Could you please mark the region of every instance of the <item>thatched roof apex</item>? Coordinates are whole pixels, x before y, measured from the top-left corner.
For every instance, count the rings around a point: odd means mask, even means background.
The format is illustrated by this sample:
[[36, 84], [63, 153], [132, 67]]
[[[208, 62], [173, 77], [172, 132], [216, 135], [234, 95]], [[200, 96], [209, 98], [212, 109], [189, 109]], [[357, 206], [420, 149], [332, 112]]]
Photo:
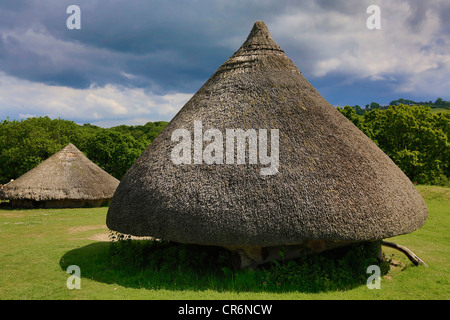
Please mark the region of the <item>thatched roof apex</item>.
[[263, 21], [255, 22], [251, 31], [247, 39], [243, 44], [240, 49], [240, 51], [244, 51], [244, 50], [248, 51], [253, 50], [257, 51], [264, 50], [273, 50], [282, 51], [280, 47], [276, 43], [273, 39], [267, 27]]
[[80, 150], [70, 143], [64, 148], [31, 170], [21, 176], [17, 179], [5, 185], [3, 192], [3, 198], [13, 200], [33, 200], [38, 201], [61, 200], [90, 200], [111, 199], [119, 183], [117, 179], [113, 177], [88, 159]]
[[[322, 97], [272, 39], [263, 22], [256, 22], [248, 38], [237, 52], [228, 59], [185, 105], [128, 171], [116, 191], [107, 215], [107, 224], [110, 229], [138, 236], [151, 236], [178, 242], [232, 246], [268, 246], [298, 244], [311, 240], [350, 241], [376, 240], [411, 232], [423, 225], [428, 213], [425, 203], [404, 173], [366, 136]], [[268, 166], [260, 163], [250, 165], [248, 154], [246, 164], [209, 164], [205, 163], [175, 164], [171, 159], [171, 153], [178, 144], [171, 138], [176, 129], [184, 129], [191, 133], [192, 145], [196, 144], [193, 133], [196, 121], [201, 122], [203, 133], [209, 129], [217, 129], [225, 135], [227, 129], [256, 129], [279, 130], [279, 159], [278, 174], [260, 175], [261, 169]], [[209, 145], [203, 140], [202, 148]], [[223, 150], [227, 147], [224, 139]]]

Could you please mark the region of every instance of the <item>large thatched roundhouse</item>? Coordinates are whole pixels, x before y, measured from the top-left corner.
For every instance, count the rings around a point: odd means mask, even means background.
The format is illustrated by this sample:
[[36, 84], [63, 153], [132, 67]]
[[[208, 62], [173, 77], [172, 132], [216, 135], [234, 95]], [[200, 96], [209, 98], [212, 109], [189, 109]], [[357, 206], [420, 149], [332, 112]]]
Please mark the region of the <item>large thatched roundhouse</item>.
[[[386, 154], [321, 96], [273, 40], [264, 23], [257, 21], [245, 42], [211, 77], [186, 104], [128, 171], [121, 182], [112, 200], [107, 216], [107, 226], [112, 230], [137, 236], [151, 236], [177, 242], [221, 246], [242, 252], [252, 261], [261, 262], [266, 260], [267, 248], [290, 244], [298, 249], [320, 251], [354, 242], [378, 240], [414, 231], [425, 223], [428, 213], [426, 205], [410, 181]], [[245, 163], [229, 162], [228, 151], [234, 156], [234, 150], [227, 150], [226, 131], [238, 128], [248, 133], [254, 128], [260, 142], [266, 128], [268, 137], [266, 143], [273, 152], [278, 151], [271, 144], [269, 136], [279, 134], [279, 160], [269, 165], [260, 158], [249, 158], [253, 149], [247, 143]], [[213, 139], [215, 143], [213, 161], [202, 159], [210, 150]], [[262, 169], [271, 165], [276, 168], [270, 174], [262, 174]], [[184, 148], [180, 148], [180, 132], [188, 139]], [[181, 151], [182, 157], [174, 161], [174, 150]], [[259, 148], [258, 157], [266, 150]], [[186, 154], [190, 145], [194, 152]], [[220, 151], [228, 156], [221, 158]]]
[[110, 201], [119, 183], [117, 179], [113, 177], [88, 159], [83, 153], [72, 144], [68, 144], [65, 148], [56, 153], [40, 164], [17, 179], [4, 186], [2, 197], [4, 199], [9, 199], [13, 207], [30, 208], [60, 208], [94, 206], [100, 206]]

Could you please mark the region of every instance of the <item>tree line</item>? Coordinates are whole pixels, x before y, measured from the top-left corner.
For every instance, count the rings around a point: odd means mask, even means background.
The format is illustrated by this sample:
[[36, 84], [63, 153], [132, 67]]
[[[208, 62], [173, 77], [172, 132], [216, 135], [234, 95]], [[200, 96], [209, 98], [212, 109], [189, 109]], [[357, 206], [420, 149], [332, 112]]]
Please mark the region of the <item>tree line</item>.
[[[92, 161], [119, 180], [154, 139], [168, 125], [165, 121], [149, 122], [144, 125], [132, 126], [123, 125], [106, 129], [88, 124], [78, 125], [72, 121], [45, 117], [36, 117], [18, 121], [0, 120], [0, 183], [5, 183], [22, 175], [70, 143], [74, 144]], [[336, 108], [379, 146], [405, 173], [411, 181], [423, 184], [432, 184], [450, 186], [450, 146], [448, 138], [450, 130], [450, 112], [433, 113], [428, 106], [399, 104], [390, 106], [384, 109], [378, 108], [367, 110], [362, 114], [358, 114], [355, 107], [349, 106]]]
[[11, 121], [7, 120], [0, 121], [0, 183], [5, 183], [20, 176], [30, 170], [55, 153], [65, 147], [68, 143], [72, 143], [86, 155], [90, 160], [115, 177], [120, 180], [126, 172], [152, 141], [164, 128], [169, 123], [164, 121], [154, 122], [149, 122], [144, 125], [134, 126], [120, 126], [107, 129], [88, 124], [79, 125], [72, 121], [59, 119], [51, 119], [47, 117], [36, 117], [18, 121], [16, 120]]
[[431, 101], [418, 102], [411, 100], [401, 98], [401, 99], [391, 101], [388, 105], [381, 105], [377, 102], [373, 102], [369, 104], [366, 104], [364, 108], [358, 105], [351, 106], [355, 111], [359, 115], [363, 115], [367, 111], [371, 111], [377, 109], [385, 110], [389, 108], [389, 106], [394, 106], [404, 104], [411, 106], [416, 105], [420, 105], [427, 106], [433, 108], [439, 108], [443, 109], [450, 110], [450, 101], [446, 101], [441, 98], [437, 98], [435, 102]]
[[450, 112], [444, 112], [432, 113], [430, 106], [398, 104], [382, 109], [376, 108], [359, 115], [353, 106], [338, 107], [339, 111], [351, 121], [384, 151], [414, 183], [450, 186], [450, 144], [448, 139], [450, 131]]

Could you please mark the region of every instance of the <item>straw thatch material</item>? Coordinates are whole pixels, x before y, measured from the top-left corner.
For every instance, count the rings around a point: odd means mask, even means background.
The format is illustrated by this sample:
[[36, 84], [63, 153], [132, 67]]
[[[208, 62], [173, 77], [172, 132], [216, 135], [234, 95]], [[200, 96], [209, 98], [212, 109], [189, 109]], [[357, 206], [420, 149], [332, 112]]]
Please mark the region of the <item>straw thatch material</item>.
[[72, 144], [68, 144], [65, 148], [56, 153], [40, 164], [17, 179], [5, 185], [2, 198], [11, 200], [13, 206], [20, 207], [31, 207], [35, 206], [46, 207], [65, 207], [98, 206], [111, 199], [119, 183], [117, 179], [113, 177], [88, 159], [83, 153]]
[[[187, 103], [133, 165], [121, 182], [112, 200], [107, 216], [107, 226], [112, 230], [138, 236], [151, 236], [177, 242], [218, 245], [230, 247], [263, 247], [309, 243], [319, 251], [335, 242], [344, 243], [382, 239], [414, 231], [425, 223], [428, 213], [425, 203], [404, 173], [368, 138], [321, 96], [273, 40], [263, 22], [256, 22], [248, 38], [238, 51], [224, 63]], [[274, 175], [261, 176], [260, 168], [268, 166], [257, 164], [233, 165], [227, 164], [174, 164], [171, 160], [171, 151], [178, 142], [171, 142], [172, 131], [182, 128], [190, 131], [193, 137], [193, 122], [202, 121], [204, 131], [213, 127], [224, 133], [226, 129], [279, 129], [279, 172]]]

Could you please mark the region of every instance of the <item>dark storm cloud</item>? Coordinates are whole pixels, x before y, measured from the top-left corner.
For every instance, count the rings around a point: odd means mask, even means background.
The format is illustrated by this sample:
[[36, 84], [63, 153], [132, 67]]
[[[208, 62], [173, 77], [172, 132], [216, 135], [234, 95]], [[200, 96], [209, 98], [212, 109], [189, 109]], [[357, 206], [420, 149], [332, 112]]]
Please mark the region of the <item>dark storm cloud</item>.
[[[93, 83], [100, 85], [111, 83], [134, 86], [152, 86], [157, 90], [161, 88], [168, 90], [180, 89], [189, 91], [196, 90], [236, 48], [231, 49], [221, 42], [231, 36], [241, 33], [243, 42], [252, 22], [262, 16], [280, 11], [283, 7], [275, 3], [259, 6], [254, 1], [244, 5], [227, 1], [212, 2], [166, 1], [71, 1], [21, 1], [14, 5], [1, 5], [0, 15], [2, 39], [1, 44], [3, 51], [1, 55], [0, 68], [7, 73], [24, 79], [81, 88], [86, 88]], [[75, 3], [81, 7], [81, 30], [68, 30], [65, 25], [67, 17], [66, 8]], [[20, 37], [30, 29], [47, 37], [47, 47], [41, 43], [37, 48]], [[59, 46], [59, 42], [71, 42], [78, 45], [70, 48]], [[64, 59], [53, 57], [57, 51]], [[123, 73], [133, 75], [132, 79], [124, 77]]]
[[[351, 38], [353, 32], [341, 28], [365, 28], [366, 8], [373, 2], [382, 5], [383, 17], [403, 17], [412, 30], [418, 32], [427, 22], [428, 14], [435, 14], [443, 32], [449, 30], [448, 16], [450, 7], [445, 1], [426, 2], [413, 0], [399, 2], [407, 4], [408, 11], [391, 13], [381, 1], [328, 1], [324, 0], [310, 1], [229, 1], [150, 1], [63, 0], [59, 1], [25, 0], [0, 2], [0, 71], [17, 78], [53, 85], [69, 86], [75, 88], [88, 88], [94, 84], [100, 86], [110, 84], [147, 89], [157, 93], [172, 92], [195, 92], [238, 47], [245, 39], [254, 21], [265, 20], [276, 40], [312, 82], [316, 81], [325, 87], [333, 80], [321, 79], [336, 61], [329, 61], [333, 56], [338, 57], [347, 51], [351, 54], [360, 50], [360, 44]], [[66, 29], [67, 7], [73, 3], [81, 7], [81, 30], [70, 30]], [[298, 21], [297, 29], [283, 29], [285, 16], [294, 16], [296, 12], [320, 21], [316, 23]], [[432, 52], [439, 47], [445, 55], [448, 38], [437, 35], [430, 42], [419, 46], [424, 50]], [[330, 40], [337, 39], [345, 30], [349, 37], [334, 41], [345, 43], [340, 47], [319, 40], [328, 33]], [[345, 83], [348, 71], [335, 69]], [[343, 25], [338, 18], [351, 21]]]
[[[286, 12], [299, 5], [299, 1], [169, 1], [89, 1], [85, 0], [41, 1], [20, 1], [14, 4], [0, 6], [0, 15], [2, 39], [1, 46], [9, 48], [1, 54], [0, 69], [5, 72], [24, 79], [87, 89], [92, 83], [99, 85], [110, 83], [132, 86], [151, 86], [152, 90], [171, 90], [194, 91], [238, 48], [229, 46], [229, 39], [239, 38], [239, 43], [243, 42], [255, 20], [269, 20], [275, 15]], [[78, 4], [81, 9], [81, 30], [67, 30], [66, 25], [67, 14], [65, 9], [72, 4]], [[31, 29], [47, 37], [37, 48], [19, 37]], [[69, 42], [78, 45], [73, 47], [60, 46], [60, 42]], [[64, 59], [54, 57], [55, 53], [63, 55]], [[132, 78], [123, 77], [123, 73], [133, 75]]]
[[65, 84], [63, 85], [79, 88], [89, 86], [90, 82], [89, 75], [80, 70], [71, 67], [71, 64], [57, 63], [60, 61], [55, 61], [52, 56], [44, 52], [39, 52], [31, 48], [14, 34], [10, 34], [0, 38], [0, 70], [17, 77], [33, 81], [45, 83], [51, 85]]
[[[19, 6], [1, 6], [0, 18], [2, 22], [0, 42], [0, 69], [8, 74], [29, 80], [82, 88], [87, 88], [93, 83], [100, 85], [112, 83], [134, 86], [147, 86], [156, 80], [162, 88], [173, 89], [184, 84], [180, 82], [187, 79], [184, 75], [190, 73], [194, 83], [196, 78], [204, 78], [206, 74], [201, 62], [206, 60], [202, 50], [209, 46], [208, 40], [203, 44], [190, 24], [163, 24], [162, 12], [154, 12], [147, 2], [147, 8], [137, 6], [138, 2], [120, 2], [92, 1], [79, 3], [82, 11], [82, 30], [68, 30], [65, 25], [67, 17], [66, 8], [72, 1], [42, 3], [28, 2]], [[30, 32], [40, 37], [41, 42], [35, 43], [30, 37]], [[133, 79], [125, 78], [122, 73], [133, 74]], [[200, 50], [195, 54], [195, 47]], [[179, 77], [174, 70], [179, 70]], [[74, 43], [69, 47], [67, 43]]]

